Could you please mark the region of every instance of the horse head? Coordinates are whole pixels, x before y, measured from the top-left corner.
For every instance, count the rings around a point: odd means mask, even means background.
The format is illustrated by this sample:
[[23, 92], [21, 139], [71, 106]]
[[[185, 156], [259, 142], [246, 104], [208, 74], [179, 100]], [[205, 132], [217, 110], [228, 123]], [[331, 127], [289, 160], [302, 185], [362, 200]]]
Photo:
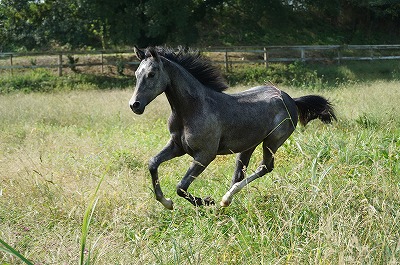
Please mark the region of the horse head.
[[136, 80], [136, 85], [134, 93], [132, 97], [129, 102], [130, 107], [134, 113], [138, 114], [142, 114], [144, 111], [146, 106], [159, 95], [165, 91], [168, 86], [170, 82], [169, 76], [165, 69], [162, 61], [160, 56], [155, 48], [149, 48], [144, 51], [139, 49], [140, 48], [135, 47], [135, 51], [137, 58], [141, 61], [139, 67], [135, 72]]

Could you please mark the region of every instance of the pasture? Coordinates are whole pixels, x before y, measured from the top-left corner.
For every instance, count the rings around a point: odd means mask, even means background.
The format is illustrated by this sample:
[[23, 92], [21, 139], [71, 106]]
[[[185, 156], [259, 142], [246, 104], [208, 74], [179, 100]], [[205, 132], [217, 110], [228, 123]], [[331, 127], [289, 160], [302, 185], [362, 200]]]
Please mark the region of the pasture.
[[[377, 81], [369, 83], [352, 84], [329, 90], [314, 91], [280, 87], [292, 96], [318, 93], [330, 99], [335, 106], [339, 120], [330, 126], [314, 120], [305, 128], [299, 127], [277, 152], [275, 170], [240, 191], [229, 208], [211, 207], [196, 208], [175, 194], [175, 186], [184, 174], [191, 160], [188, 156], [177, 158], [161, 165], [159, 174], [164, 193], [176, 203], [174, 211], [168, 211], [154, 199], [146, 161], [161, 149], [169, 138], [166, 125], [170, 110], [165, 97], [158, 97], [141, 116], [134, 115], [129, 108], [128, 102], [133, 90], [102, 91], [96, 90], [42, 93], [0, 95], [0, 238], [36, 264], [76, 264], [79, 260], [82, 219], [101, 179], [97, 202], [89, 228], [86, 253], [90, 255], [92, 264], [363, 264], [398, 264], [400, 258], [400, 81]], [[199, 195], [209, 195], [218, 202], [229, 187], [234, 168], [235, 155], [219, 156], [191, 186], [190, 190]], [[0, 251], [0, 264], [20, 264], [19, 259]], [[261, 149], [256, 149], [247, 172], [256, 169], [261, 158]], [[244, 90], [242, 86], [232, 90]]]

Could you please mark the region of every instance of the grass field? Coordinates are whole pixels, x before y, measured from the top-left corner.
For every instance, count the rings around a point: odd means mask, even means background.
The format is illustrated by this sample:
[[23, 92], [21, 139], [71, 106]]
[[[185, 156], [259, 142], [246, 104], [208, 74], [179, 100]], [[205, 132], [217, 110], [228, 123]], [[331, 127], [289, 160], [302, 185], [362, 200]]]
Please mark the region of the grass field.
[[[300, 127], [278, 151], [274, 171], [253, 183], [239, 193], [229, 208], [209, 207], [195, 208], [175, 194], [175, 186], [186, 170], [192, 158], [186, 156], [167, 162], [160, 167], [161, 184], [166, 195], [175, 201], [174, 211], [165, 210], [154, 198], [146, 162], [163, 147], [169, 136], [165, 123], [170, 109], [164, 96], [160, 97], [147, 108], [144, 115], [136, 116], [129, 110], [128, 103], [132, 91], [75, 91], [46, 94], [41, 93], [0, 95], [0, 238], [36, 264], [78, 264], [80, 259], [81, 229], [84, 215], [93, 198], [97, 186], [102, 178], [89, 230], [85, 252], [92, 264], [398, 264], [400, 260], [400, 81], [377, 81], [370, 83], [355, 84], [318, 92], [332, 100], [338, 113], [338, 122], [327, 126], [315, 120], [305, 128]], [[218, 202], [229, 187], [234, 167], [234, 155], [218, 157], [192, 185], [190, 191], [199, 196], [211, 195]], [[20, 264], [19, 259], [0, 251], [0, 264]], [[255, 170], [261, 158], [261, 150], [257, 148], [248, 170]], [[316, 93], [312, 91], [283, 88], [293, 96]]]

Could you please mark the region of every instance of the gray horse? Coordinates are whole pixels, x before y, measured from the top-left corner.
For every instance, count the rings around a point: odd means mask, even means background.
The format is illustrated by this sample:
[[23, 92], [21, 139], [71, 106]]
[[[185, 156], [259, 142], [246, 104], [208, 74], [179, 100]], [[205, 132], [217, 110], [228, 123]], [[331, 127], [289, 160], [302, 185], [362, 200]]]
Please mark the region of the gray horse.
[[[275, 152], [294, 131], [299, 120], [302, 125], [306, 125], [309, 121], [318, 118], [325, 123], [329, 123], [336, 118], [331, 103], [321, 96], [311, 95], [293, 99], [289, 95], [273, 86], [258, 86], [237, 94], [222, 93], [227, 87], [217, 68], [212, 65], [210, 61], [198, 52], [181, 50], [175, 51], [169, 48], [159, 47], [152, 47], [142, 50], [135, 47], [135, 53], [141, 62], [135, 73], [137, 81], [135, 90], [129, 104], [133, 112], [137, 114], [143, 114], [146, 106], [161, 93], [165, 93], [172, 110], [168, 125], [171, 137], [165, 148], [149, 161], [149, 170], [151, 174], [156, 199], [168, 209], [173, 209], [173, 203], [169, 198], [165, 198], [161, 189], [158, 177], [158, 168], [161, 163], [184, 154], [189, 154], [194, 159], [187, 172], [176, 188], [178, 195], [186, 199], [195, 206], [208, 205], [213, 205], [214, 201], [210, 197], [202, 198], [196, 197], [188, 192], [189, 186], [218, 155], [237, 153], [236, 167], [232, 180], [231, 186], [220, 202], [220, 206], [228, 206], [231, 202], [234, 194], [238, 192], [247, 184], [273, 170]], [[253, 174], [245, 178], [245, 172], [254, 149], [262, 142], [263, 158], [261, 164]]]

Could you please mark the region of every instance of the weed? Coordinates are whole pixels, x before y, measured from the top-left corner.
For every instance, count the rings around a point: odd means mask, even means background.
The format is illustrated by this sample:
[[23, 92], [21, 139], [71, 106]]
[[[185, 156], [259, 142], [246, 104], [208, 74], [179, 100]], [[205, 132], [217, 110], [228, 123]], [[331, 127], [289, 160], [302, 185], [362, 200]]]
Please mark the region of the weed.
[[79, 60], [78, 56], [76, 59], [73, 55], [67, 55], [68, 61], [68, 65], [71, 70], [76, 73], [80, 72], [77, 70], [76, 66]]
[[121, 59], [120, 59], [116, 61], [117, 72], [120, 76], [124, 76], [125, 64], [125, 62]]
[[365, 128], [369, 128], [373, 129], [377, 127], [379, 124], [379, 122], [375, 119], [377, 118], [372, 117], [367, 114], [364, 113], [356, 119], [356, 123]]
[[[86, 241], [88, 236], [90, 224], [93, 217], [93, 214], [98, 201], [97, 194], [99, 190], [100, 186], [103, 181], [105, 176], [108, 171], [106, 169], [106, 173], [102, 175], [93, 195], [86, 210], [83, 218], [82, 227], [81, 241], [80, 256], [80, 265], [89, 265], [91, 261], [92, 248], [87, 249], [89, 250], [86, 249], [87, 245]], [[85, 256], [87, 256], [86, 260]]]

